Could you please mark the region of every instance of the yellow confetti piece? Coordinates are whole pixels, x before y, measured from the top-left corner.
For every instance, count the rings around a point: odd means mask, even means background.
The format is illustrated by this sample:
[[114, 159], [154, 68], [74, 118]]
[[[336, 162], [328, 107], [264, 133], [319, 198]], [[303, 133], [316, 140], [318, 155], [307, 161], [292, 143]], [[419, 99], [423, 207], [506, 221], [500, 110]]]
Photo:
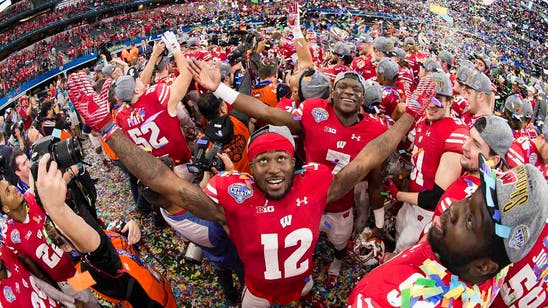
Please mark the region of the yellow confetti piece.
[[448, 291], [443, 297], [456, 299], [459, 297], [463, 294], [465, 290], [463, 286], [461, 285], [458, 286]]

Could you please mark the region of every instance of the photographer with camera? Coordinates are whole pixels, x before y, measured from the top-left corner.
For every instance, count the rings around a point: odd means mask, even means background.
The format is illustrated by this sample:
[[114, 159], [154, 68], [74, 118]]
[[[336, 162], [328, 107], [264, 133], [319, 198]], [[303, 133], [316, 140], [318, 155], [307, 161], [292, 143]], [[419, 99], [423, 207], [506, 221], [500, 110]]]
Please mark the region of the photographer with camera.
[[82, 254], [81, 262], [78, 276], [82, 275], [90, 277], [87, 284], [108, 300], [114, 303], [130, 305], [134, 307], [164, 307], [173, 308], [177, 306], [168, 281], [162, 275], [143, 265], [138, 252], [131, 246], [137, 239], [131, 234], [136, 232], [134, 223], [128, 223], [120, 232], [128, 231], [129, 241], [123, 236], [115, 232], [99, 230], [90, 226], [64, 203], [64, 197], [67, 192], [66, 184], [55, 161], [50, 161], [50, 154], [44, 154], [38, 163], [38, 170], [36, 186], [42, 204], [49, 217], [55, 224], [51, 234], [56, 233], [57, 239], [70, 246]]
[[[213, 93], [209, 92], [198, 100], [198, 107], [201, 113], [208, 121], [208, 127], [205, 128], [206, 137], [211, 143], [221, 133], [222, 137], [221, 150], [229, 156], [234, 165], [236, 171], [250, 173], [249, 162], [247, 156], [247, 144], [250, 135], [247, 124], [248, 120], [247, 116], [235, 110], [229, 113], [227, 104], [213, 95]], [[200, 163], [200, 159], [194, 156], [193, 163]], [[204, 166], [212, 165], [210, 163], [205, 163]], [[215, 155], [208, 155], [212, 158], [215, 158]]]
[[[100, 307], [97, 301], [89, 290], [82, 291], [78, 292], [71, 287], [67, 280], [75, 275], [76, 270], [69, 255], [64, 252], [62, 248], [50, 241], [48, 236], [44, 233], [47, 217], [30, 189], [22, 195], [15, 186], [11, 185], [6, 181], [0, 181], [0, 212], [9, 216], [2, 227], [2, 236], [4, 245], [10, 249], [16, 254], [26, 256], [42, 270], [47, 279], [56, 282], [58, 286], [63, 292], [80, 300], [93, 307]], [[59, 196], [64, 199], [66, 194]]]
[[40, 133], [44, 136], [48, 136], [51, 135], [54, 129], [64, 130], [66, 127], [65, 118], [63, 114], [60, 109], [59, 104], [49, 101], [51, 102], [43, 102], [41, 106], [39, 117], [40, 124], [39, 129]]

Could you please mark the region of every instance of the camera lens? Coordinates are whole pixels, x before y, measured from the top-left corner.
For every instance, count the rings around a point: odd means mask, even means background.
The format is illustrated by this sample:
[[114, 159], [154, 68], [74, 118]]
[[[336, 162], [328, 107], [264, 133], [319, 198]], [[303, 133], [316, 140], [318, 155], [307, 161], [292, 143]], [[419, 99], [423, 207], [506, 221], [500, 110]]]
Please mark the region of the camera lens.
[[70, 167], [70, 166], [82, 161], [83, 157], [83, 153], [81, 144], [79, 140], [73, 137], [59, 142], [53, 145], [52, 154], [60, 169], [64, 169]]

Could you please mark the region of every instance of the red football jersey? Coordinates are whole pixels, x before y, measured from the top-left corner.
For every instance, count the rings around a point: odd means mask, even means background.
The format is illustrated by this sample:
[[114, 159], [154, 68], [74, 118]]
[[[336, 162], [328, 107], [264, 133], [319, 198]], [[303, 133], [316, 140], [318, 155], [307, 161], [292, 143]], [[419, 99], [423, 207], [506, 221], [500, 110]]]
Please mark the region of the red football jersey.
[[355, 71], [362, 75], [366, 80], [376, 77], [376, 68], [374, 64], [372, 62], [372, 55], [366, 56], [361, 55], [363, 56], [355, 57], [353, 60], [351, 64], [351, 68]]
[[337, 75], [342, 72], [350, 71], [352, 69], [351, 68], [345, 65], [337, 64], [332, 66], [323, 68], [323, 71], [325, 75], [329, 77], [332, 81], [334, 81]]
[[506, 155], [506, 161], [510, 168], [513, 168], [517, 166], [527, 164], [531, 164], [535, 166], [544, 176], [548, 181], [548, 163], [544, 163], [540, 154], [535, 144], [530, 137], [521, 137], [514, 140], [511, 146]]
[[517, 139], [521, 137], [528, 137], [533, 139], [537, 137], [538, 135], [534, 127], [531, 123], [529, 123], [523, 128], [519, 130], [513, 130], [513, 135], [514, 139]]
[[476, 176], [466, 174], [461, 176], [453, 183], [447, 188], [437, 204], [434, 212], [434, 216], [441, 216], [445, 210], [449, 208], [454, 201], [459, 201], [469, 197], [474, 193], [480, 184], [480, 178]]
[[410, 96], [414, 87], [413, 82], [414, 84], [414, 77], [411, 68], [399, 66], [399, 74], [397, 82], [397, 89], [399, 93], [404, 93], [403, 97], [402, 95], [402, 100], [405, 101], [406, 97]]
[[0, 246], [0, 257], [7, 272], [7, 277], [0, 281], [0, 287], [2, 291], [0, 294], [0, 307], [30, 307], [34, 308], [61, 307], [60, 304], [45, 294], [37, 284], [35, 279], [16, 256], [6, 246]]
[[545, 223], [545, 227], [530, 252], [521, 260], [515, 263], [510, 268], [499, 295], [496, 298], [493, 307], [509, 307], [513, 308], [532, 307], [548, 307], [548, 299], [547, 295], [548, 283], [548, 258], [548, 228]]
[[73, 276], [76, 270], [68, 254], [60, 248], [53, 244], [48, 243], [45, 236], [42, 232], [46, 217], [44, 213], [37, 203], [35, 197], [31, 192], [26, 192], [24, 198], [28, 207], [28, 217], [26, 222], [18, 222], [10, 218], [8, 218], [2, 228], [2, 235], [4, 240], [4, 244], [16, 254], [22, 254], [27, 256], [31, 259], [53, 279], [57, 282], [65, 281]]
[[462, 146], [469, 135], [469, 130], [465, 125], [450, 117], [447, 117], [434, 122], [422, 121], [417, 125], [412, 154], [412, 159], [413, 167], [410, 176], [409, 192], [420, 192], [424, 190], [432, 190], [434, 186], [435, 175], [443, 153], [450, 152], [462, 153]]
[[[304, 101], [299, 108], [302, 114], [301, 121], [304, 131], [305, 140], [304, 145], [307, 162], [315, 162], [323, 164], [331, 168], [333, 174], [337, 173], [352, 160], [354, 159], [365, 145], [386, 131], [387, 127], [381, 124], [378, 119], [368, 114], [364, 115], [360, 122], [348, 127], [342, 125], [335, 113], [333, 104], [327, 100], [317, 98], [313, 98]], [[353, 192], [349, 192], [345, 197], [327, 205], [326, 211], [331, 212], [341, 212], [345, 211], [353, 206], [354, 202]]]
[[204, 190], [214, 201], [224, 208], [227, 223], [230, 230], [230, 236], [245, 267], [245, 283], [254, 295], [268, 299], [272, 303], [277, 302], [283, 304], [299, 299], [307, 278], [313, 271], [313, 254], [319, 235], [319, 226], [322, 214], [325, 207], [328, 189], [334, 176], [326, 166], [315, 164], [303, 166], [304, 172], [295, 174], [292, 187], [286, 196], [281, 200], [268, 200], [265, 195], [253, 182], [252, 177], [241, 174], [225, 172], [213, 177]]
[[182, 130], [180, 126], [180, 122], [176, 114], [171, 115], [168, 110], [168, 103], [170, 95], [170, 88], [165, 84], [158, 84], [150, 87], [139, 99], [136, 103], [130, 106], [126, 105], [120, 108], [116, 116], [116, 122], [123, 130], [126, 135], [137, 145], [151, 151], [152, 155], [159, 157], [167, 155], [178, 164], [188, 162], [192, 156]]
[[382, 100], [379, 106], [380, 112], [391, 117], [398, 104], [398, 103], [403, 102], [400, 95], [397, 90], [397, 89], [390, 86], [383, 86], [383, 91]]
[[[467, 307], [488, 307], [500, 290], [507, 268], [503, 269], [500, 273], [478, 285], [472, 285], [462, 280], [457, 276], [451, 273], [442, 265], [433, 251], [429, 242], [424, 241], [404, 251], [388, 262], [378, 267], [364, 276], [351, 293], [348, 302], [347, 308], [358, 307], [368, 308], [387, 307], [452, 307], [456, 308]], [[453, 296], [451, 300], [443, 298]]]

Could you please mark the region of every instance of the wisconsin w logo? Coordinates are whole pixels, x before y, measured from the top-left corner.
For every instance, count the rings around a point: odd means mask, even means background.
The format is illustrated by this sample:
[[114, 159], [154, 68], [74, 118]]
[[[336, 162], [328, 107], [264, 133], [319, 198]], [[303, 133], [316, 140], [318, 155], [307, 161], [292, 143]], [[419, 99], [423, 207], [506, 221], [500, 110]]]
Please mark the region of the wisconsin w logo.
[[280, 222], [283, 228], [284, 228], [291, 225], [292, 215], [288, 215], [283, 217], [280, 219]]
[[337, 141], [337, 148], [340, 149], [344, 148], [346, 144], [346, 141]]

